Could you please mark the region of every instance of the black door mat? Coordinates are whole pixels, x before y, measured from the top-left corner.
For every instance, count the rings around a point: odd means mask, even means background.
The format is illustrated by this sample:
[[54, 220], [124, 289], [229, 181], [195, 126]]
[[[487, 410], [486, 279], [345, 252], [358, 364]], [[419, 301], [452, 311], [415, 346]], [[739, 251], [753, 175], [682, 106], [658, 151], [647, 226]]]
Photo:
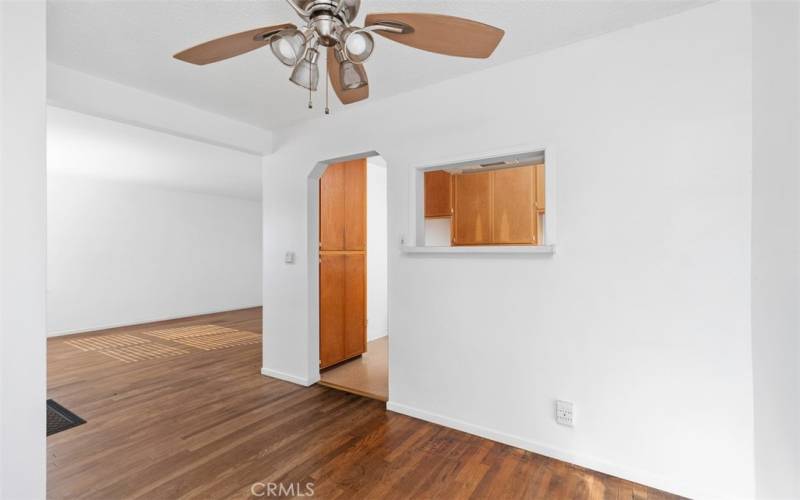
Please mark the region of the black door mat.
[[72, 428], [87, 422], [51, 399], [47, 401], [47, 436]]

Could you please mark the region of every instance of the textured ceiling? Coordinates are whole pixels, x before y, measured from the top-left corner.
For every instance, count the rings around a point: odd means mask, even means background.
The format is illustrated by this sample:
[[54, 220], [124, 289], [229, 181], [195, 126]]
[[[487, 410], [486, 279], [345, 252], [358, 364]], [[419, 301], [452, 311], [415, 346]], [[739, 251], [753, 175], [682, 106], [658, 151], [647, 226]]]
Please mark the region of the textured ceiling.
[[[172, 54], [191, 45], [224, 35], [257, 27], [299, 20], [283, 0], [235, 1], [141, 1], [123, 0], [87, 1], [51, 0], [48, 4], [48, 57], [50, 61], [262, 127], [273, 129], [319, 115], [322, 105], [320, 95], [316, 96], [317, 108], [311, 111], [306, 108], [307, 92], [288, 82], [290, 69], [281, 65], [266, 48], [208, 66], [194, 66], [174, 60]], [[508, 34], [490, 60], [452, 58], [420, 51], [377, 37], [375, 53], [367, 64], [372, 100], [428, 85], [474, 71], [618, 29], [670, 15], [708, 2], [708, 0], [558, 1], [407, 1], [363, 0], [358, 25], [367, 12], [434, 12], [476, 19], [505, 29]], [[369, 105], [368, 101], [350, 106]]]

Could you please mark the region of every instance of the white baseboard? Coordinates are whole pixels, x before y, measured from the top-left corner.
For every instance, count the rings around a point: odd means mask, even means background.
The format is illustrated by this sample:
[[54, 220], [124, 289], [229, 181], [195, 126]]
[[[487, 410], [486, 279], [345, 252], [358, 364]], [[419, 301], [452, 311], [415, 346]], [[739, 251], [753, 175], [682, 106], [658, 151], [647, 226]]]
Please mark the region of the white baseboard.
[[216, 314], [259, 307], [263, 307], [260, 303], [259, 305], [246, 306], [222, 309], [209, 310], [167, 317], [152, 317], [136, 319], [118, 323], [97, 325], [89, 327], [48, 332], [46, 337], [53, 337], [91, 332], [116, 328], [141, 325], [151, 323], [189, 318], [212, 314]]
[[306, 387], [308, 387], [319, 381], [319, 379], [313, 379], [305, 378], [294, 375], [276, 370], [269, 369], [265, 367], [261, 367], [261, 373], [262, 375], [278, 379]]
[[386, 408], [391, 411], [409, 416], [478, 436], [583, 467], [686, 497], [691, 498], [711, 498], [715, 496], [703, 491], [696, 487], [689, 487], [671, 480], [642, 471], [621, 467], [597, 458], [578, 454], [478, 425], [426, 411], [388, 400]]

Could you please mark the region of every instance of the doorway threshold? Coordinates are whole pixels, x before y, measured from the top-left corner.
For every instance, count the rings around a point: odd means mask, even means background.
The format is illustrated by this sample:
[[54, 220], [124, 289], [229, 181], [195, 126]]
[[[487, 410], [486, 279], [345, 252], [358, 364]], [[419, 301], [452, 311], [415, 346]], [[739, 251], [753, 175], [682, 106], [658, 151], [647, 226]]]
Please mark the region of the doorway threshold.
[[319, 384], [334, 389], [385, 402], [388, 401], [388, 336], [368, 342], [366, 353], [359, 357], [327, 369], [321, 372]]

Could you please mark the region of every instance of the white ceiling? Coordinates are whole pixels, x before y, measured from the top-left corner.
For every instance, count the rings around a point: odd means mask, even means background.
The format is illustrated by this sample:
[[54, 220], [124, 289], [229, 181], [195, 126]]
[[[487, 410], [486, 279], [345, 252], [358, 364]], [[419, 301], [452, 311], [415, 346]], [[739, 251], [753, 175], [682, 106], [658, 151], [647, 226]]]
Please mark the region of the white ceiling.
[[[310, 112], [306, 107], [307, 92], [288, 82], [290, 70], [279, 63], [266, 48], [208, 66], [194, 66], [172, 59], [173, 53], [203, 41], [252, 28], [298, 20], [283, 0], [242, 1], [174, 0], [133, 1], [129, 0], [49, 0], [48, 5], [48, 59], [53, 62], [179, 101], [264, 128], [273, 129], [319, 115], [322, 107], [320, 96], [316, 96], [317, 108]], [[376, 50], [367, 65], [370, 78], [371, 99], [385, 97], [618, 29], [667, 16], [706, 3], [710, 0], [542, 1], [520, 1], [516, 0], [472, 1], [364, 0], [358, 22], [362, 23], [365, 12], [433, 12], [472, 18], [505, 29], [508, 34], [490, 60], [476, 60], [447, 57], [416, 50], [378, 37]], [[369, 105], [367, 101], [350, 106]]]

